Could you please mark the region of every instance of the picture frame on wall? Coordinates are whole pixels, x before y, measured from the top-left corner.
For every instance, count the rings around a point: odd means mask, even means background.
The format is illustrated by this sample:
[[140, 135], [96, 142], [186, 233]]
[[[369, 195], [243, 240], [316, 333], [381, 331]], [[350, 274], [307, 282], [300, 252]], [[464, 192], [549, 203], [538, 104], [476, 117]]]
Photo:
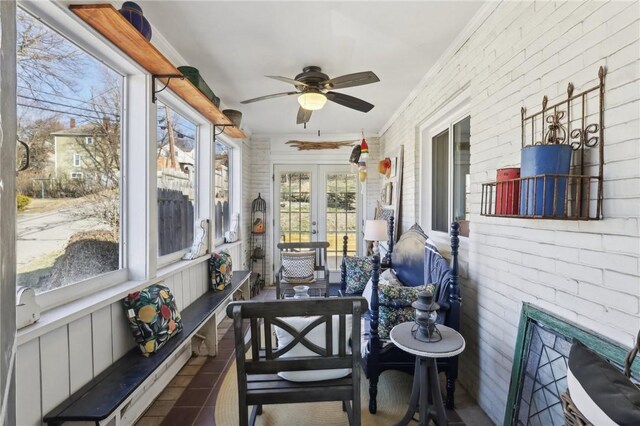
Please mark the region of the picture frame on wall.
[[393, 196], [393, 183], [391, 182], [387, 182], [384, 188], [384, 196], [383, 200], [385, 205], [390, 205], [392, 204]]
[[381, 184], [380, 198], [377, 202], [378, 206], [375, 213], [375, 218], [380, 219], [387, 220], [390, 216], [394, 216], [394, 227], [393, 231], [394, 239], [394, 243], [398, 238], [399, 222], [401, 202], [402, 184], [403, 152], [403, 144], [391, 150], [386, 156], [391, 160], [391, 167], [389, 177], [383, 177]]

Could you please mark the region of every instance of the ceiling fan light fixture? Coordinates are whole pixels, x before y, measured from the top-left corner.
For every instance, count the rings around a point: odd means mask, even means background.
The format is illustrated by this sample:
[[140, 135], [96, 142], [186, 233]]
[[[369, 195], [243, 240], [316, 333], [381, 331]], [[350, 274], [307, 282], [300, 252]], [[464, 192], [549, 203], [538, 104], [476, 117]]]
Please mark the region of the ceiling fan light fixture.
[[301, 94], [298, 98], [298, 102], [302, 108], [310, 111], [319, 110], [325, 105], [327, 101], [327, 97], [323, 93], [315, 92], [308, 92]]

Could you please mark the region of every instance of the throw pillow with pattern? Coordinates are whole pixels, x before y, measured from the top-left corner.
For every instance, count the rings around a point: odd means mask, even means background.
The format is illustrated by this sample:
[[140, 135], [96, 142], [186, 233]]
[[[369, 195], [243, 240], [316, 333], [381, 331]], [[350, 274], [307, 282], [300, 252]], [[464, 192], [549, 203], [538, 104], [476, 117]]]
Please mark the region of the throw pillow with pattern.
[[170, 290], [162, 285], [153, 285], [140, 291], [129, 294], [123, 301], [126, 315], [135, 340], [144, 356], [148, 356], [157, 351], [173, 336], [182, 331], [183, 327], [179, 310], [176, 305], [175, 299]]
[[415, 321], [414, 310], [411, 305], [417, 298], [418, 292], [425, 291], [435, 294], [435, 284], [427, 284], [415, 287], [398, 286], [387, 282], [380, 282], [378, 287], [379, 303], [379, 326], [378, 330], [380, 338], [388, 339], [391, 329], [397, 325], [406, 322]]
[[290, 284], [307, 284], [315, 281], [314, 275], [315, 263], [315, 251], [305, 251], [301, 252], [281, 252], [282, 276], [283, 282]]
[[346, 273], [346, 294], [362, 294], [371, 276], [373, 268], [373, 263], [370, 257], [346, 257], [344, 258]]

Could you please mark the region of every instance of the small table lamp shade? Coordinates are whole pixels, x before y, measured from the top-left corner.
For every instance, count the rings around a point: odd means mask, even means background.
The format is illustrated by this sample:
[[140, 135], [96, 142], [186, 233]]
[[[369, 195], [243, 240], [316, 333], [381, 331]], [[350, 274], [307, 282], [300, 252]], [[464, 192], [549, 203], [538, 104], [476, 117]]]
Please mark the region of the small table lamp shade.
[[364, 236], [364, 240], [369, 241], [384, 241], [388, 239], [388, 228], [386, 220], [366, 220], [365, 225]]

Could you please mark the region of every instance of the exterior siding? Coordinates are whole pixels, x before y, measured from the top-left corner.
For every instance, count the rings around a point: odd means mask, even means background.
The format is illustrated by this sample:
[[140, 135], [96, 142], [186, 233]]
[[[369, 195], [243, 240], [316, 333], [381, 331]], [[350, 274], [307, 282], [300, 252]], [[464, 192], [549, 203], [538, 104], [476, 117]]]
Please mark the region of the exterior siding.
[[[590, 2], [501, 2], [487, 7], [483, 21], [461, 45], [443, 56], [425, 84], [390, 124], [381, 137], [383, 152], [388, 152], [400, 144], [405, 144], [405, 161], [401, 226], [403, 230], [419, 219], [421, 168], [429, 165], [421, 164], [420, 126], [465, 88], [470, 95], [471, 127], [471, 233], [461, 252], [463, 307], [462, 332], [469, 344], [461, 357], [461, 382], [495, 423], [503, 423], [520, 310], [523, 302], [529, 302], [631, 347], [640, 324], [639, 306], [640, 286], [640, 143], [640, 59], [640, 10], [636, 2]], [[496, 168], [520, 163], [520, 106], [536, 111], [544, 94], [553, 102], [565, 95], [567, 82], [572, 81], [578, 91], [597, 84], [597, 71], [600, 64], [608, 68], [605, 80], [604, 187], [604, 220], [589, 222], [495, 218], [480, 216], [481, 184], [495, 179]]]

